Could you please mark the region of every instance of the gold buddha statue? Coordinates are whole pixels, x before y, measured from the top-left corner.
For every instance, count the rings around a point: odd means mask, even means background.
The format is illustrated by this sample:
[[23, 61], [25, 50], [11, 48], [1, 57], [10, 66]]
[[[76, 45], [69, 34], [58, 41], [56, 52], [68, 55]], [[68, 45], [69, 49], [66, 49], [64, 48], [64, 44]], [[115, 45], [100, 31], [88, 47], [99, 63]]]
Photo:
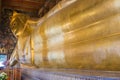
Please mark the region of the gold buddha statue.
[[115, 70], [119, 71], [120, 69], [120, 37], [120, 5], [120, 0], [64, 0], [59, 3], [50, 11], [43, 17], [37, 20], [33, 20], [29, 18], [29, 16], [18, 13], [14, 13], [11, 22], [11, 29], [18, 39], [18, 41], [15, 49], [11, 57], [11, 60], [15, 58], [17, 54], [19, 58], [20, 62], [26, 64], [30, 64], [38, 67], [57, 68], [75, 68], [79, 69], [96, 70]]

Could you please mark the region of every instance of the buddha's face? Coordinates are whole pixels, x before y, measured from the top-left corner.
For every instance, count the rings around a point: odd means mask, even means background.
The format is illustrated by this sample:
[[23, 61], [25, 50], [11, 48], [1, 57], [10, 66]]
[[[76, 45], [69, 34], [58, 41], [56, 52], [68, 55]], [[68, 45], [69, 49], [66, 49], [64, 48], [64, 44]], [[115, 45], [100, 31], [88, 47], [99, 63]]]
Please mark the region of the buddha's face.
[[26, 15], [14, 12], [10, 23], [10, 27], [15, 36], [18, 36], [22, 34], [24, 30], [25, 26], [25, 24], [27, 20], [29, 17]]

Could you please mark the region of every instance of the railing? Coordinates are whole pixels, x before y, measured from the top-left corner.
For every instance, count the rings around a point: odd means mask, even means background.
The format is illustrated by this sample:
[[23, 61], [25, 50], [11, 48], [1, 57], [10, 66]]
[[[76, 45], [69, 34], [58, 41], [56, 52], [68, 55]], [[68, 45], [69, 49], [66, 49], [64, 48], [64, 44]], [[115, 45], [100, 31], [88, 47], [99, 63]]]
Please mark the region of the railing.
[[[57, 70], [53, 69], [33, 69], [25, 68], [27, 69], [22, 69], [22, 76], [24, 76], [22, 79], [22, 80], [26, 80], [26, 79], [29, 80], [120, 80], [120, 72], [112, 71], [108, 72], [110, 71], [94, 71], [90, 70], [92, 71], [86, 70], [82, 70], [66, 69], [57, 69], [59, 70], [55, 69]], [[25, 79], [24, 78], [25, 76]]]

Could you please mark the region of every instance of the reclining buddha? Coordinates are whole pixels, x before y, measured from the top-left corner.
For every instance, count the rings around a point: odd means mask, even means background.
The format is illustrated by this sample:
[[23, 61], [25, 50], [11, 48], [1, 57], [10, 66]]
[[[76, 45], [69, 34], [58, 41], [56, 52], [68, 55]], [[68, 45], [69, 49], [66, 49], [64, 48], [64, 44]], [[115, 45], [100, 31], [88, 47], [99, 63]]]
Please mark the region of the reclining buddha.
[[75, 68], [79, 69], [96, 70], [115, 70], [119, 71], [120, 69], [120, 16], [120, 0], [64, 0], [60, 2], [51, 10], [43, 17], [39, 19], [32, 19], [28, 16], [24, 14], [18, 13], [14, 13], [10, 24], [11, 29], [18, 41], [15, 49], [10, 59], [11, 62], [15, 59], [19, 60], [21, 64], [25, 64], [28, 65], [28, 64], [41, 68], [41, 67], [50, 68]]

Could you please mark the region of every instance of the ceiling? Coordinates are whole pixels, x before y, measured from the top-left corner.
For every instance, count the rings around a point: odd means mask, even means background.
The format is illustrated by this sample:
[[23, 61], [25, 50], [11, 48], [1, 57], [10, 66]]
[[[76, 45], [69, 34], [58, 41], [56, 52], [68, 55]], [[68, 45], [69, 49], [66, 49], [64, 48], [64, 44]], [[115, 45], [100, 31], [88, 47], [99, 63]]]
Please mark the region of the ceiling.
[[32, 12], [39, 10], [44, 4], [46, 0], [2, 0], [2, 7], [7, 8], [11, 8], [12, 9], [25, 11]]
[[[60, 1], [62, 0], [2, 0], [2, 8], [5, 8], [19, 11], [30, 13], [36, 15], [41, 15], [39, 17], [43, 16], [43, 15], [49, 11], [54, 5], [55, 7], [55, 3], [56, 4]], [[40, 10], [42, 10], [41, 13], [38, 14], [39, 9]]]

